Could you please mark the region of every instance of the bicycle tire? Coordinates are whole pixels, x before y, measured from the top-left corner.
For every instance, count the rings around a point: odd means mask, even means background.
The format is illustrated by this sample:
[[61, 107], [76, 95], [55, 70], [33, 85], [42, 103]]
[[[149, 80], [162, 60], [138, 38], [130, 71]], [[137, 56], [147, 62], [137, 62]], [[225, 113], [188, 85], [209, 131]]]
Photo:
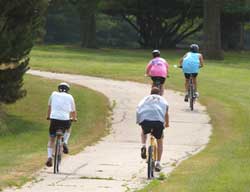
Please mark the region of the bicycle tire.
[[154, 167], [153, 152], [153, 147], [151, 146], [149, 146], [148, 150], [148, 154], [147, 169], [147, 173], [148, 179], [150, 179], [154, 177]]
[[59, 161], [60, 157], [59, 158], [60, 154], [60, 141], [57, 137], [56, 139], [55, 153], [54, 160], [54, 172], [55, 174], [59, 172], [59, 164], [60, 162], [59, 163], [60, 159]]
[[194, 107], [194, 92], [193, 83], [191, 79], [190, 81], [190, 85], [189, 90], [190, 88], [189, 98], [189, 102], [191, 111], [193, 111]]

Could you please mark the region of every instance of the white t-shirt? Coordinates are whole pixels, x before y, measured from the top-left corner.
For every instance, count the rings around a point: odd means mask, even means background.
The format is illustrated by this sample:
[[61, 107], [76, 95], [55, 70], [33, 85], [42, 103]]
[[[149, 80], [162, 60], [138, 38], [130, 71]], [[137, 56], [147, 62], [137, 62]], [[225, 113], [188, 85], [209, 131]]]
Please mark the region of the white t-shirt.
[[152, 94], [152, 95], [147, 96], [143, 99], [140, 102], [137, 107], [136, 117], [137, 117], [136, 121], [138, 124], [144, 121], [144, 120], [153, 121], [160, 121], [163, 123], [165, 123], [165, 117], [166, 113], [168, 110], [168, 102], [161, 96], [156, 94]]
[[48, 105], [51, 106], [51, 110], [50, 119], [65, 120], [70, 120], [70, 112], [76, 111], [75, 110], [75, 105], [74, 98], [70, 94], [63, 92], [58, 92], [54, 91], [51, 95], [49, 99]]

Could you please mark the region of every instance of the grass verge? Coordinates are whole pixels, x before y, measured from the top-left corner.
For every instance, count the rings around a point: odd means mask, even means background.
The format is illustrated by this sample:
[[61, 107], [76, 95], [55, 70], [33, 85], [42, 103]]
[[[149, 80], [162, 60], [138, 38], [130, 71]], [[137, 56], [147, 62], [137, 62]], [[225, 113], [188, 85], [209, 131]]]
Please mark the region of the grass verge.
[[[46, 148], [48, 140], [48, 128], [49, 122], [45, 119], [46, 115], [48, 98], [52, 91], [56, 90], [58, 82], [56, 81], [48, 81], [48, 80], [27, 75], [25, 78], [25, 87], [29, 94], [23, 99], [12, 105], [0, 105], [0, 171], [0, 189], [9, 186], [19, 186], [33, 178], [31, 174], [43, 167], [47, 157]], [[73, 85], [70, 92], [71, 92], [75, 99], [78, 112], [78, 121], [72, 125], [72, 135], [69, 142], [70, 153], [76, 153], [83, 149], [84, 147], [97, 141], [101, 137], [107, 133], [107, 117], [109, 113], [109, 106], [107, 98], [103, 95], [95, 92], [88, 89]]]

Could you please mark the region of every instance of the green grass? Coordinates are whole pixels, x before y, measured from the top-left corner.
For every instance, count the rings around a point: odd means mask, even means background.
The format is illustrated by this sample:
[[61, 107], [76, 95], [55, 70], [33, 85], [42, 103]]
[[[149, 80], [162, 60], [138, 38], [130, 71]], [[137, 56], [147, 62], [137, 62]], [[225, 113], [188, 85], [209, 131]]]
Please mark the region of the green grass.
[[[48, 98], [52, 91], [56, 90], [58, 82], [56, 81], [49, 81], [41, 78], [33, 77], [28, 74], [25, 78], [25, 87], [29, 94], [23, 99], [12, 105], [1, 105], [0, 112], [0, 155], [0, 189], [7, 186], [18, 186], [26, 182], [31, 179], [31, 174], [42, 167], [46, 161], [47, 155], [46, 148], [48, 140], [48, 129], [49, 121], [45, 120], [46, 116]], [[84, 148], [85, 146], [97, 141], [102, 136], [106, 133], [106, 125], [108, 112], [108, 101], [106, 97], [100, 94], [85, 88], [81, 88], [73, 84], [71, 92], [75, 99], [78, 112], [78, 121], [72, 125], [72, 135], [69, 141], [69, 145], [71, 154], [78, 152]]]
[[[249, 52], [232, 52], [225, 54], [225, 60], [220, 62], [216, 61], [205, 61], [206, 66], [201, 71], [199, 77], [199, 89], [201, 96], [200, 101], [207, 106], [208, 112], [212, 118], [213, 132], [210, 142], [206, 149], [197, 155], [184, 162], [168, 177], [166, 181], [160, 181], [154, 182], [142, 191], [146, 192], [150, 191], [193, 192], [227, 191], [234, 192], [242, 192], [249, 191], [250, 187], [250, 133], [249, 129], [250, 115], [250, 75]], [[142, 82], [149, 82], [143, 77], [146, 64], [151, 57], [150, 50], [120, 50], [104, 49], [94, 50], [80, 49], [76, 47], [50, 46], [46, 47], [37, 47], [32, 51], [31, 68], [38, 69], [90, 75], [125, 80], [127, 79]], [[170, 64], [170, 77], [166, 83], [167, 88], [179, 90], [183, 90], [183, 77], [180, 70], [173, 68], [172, 65], [177, 63], [179, 59], [185, 52], [179, 51], [162, 51], [162, 56], [166, 58]]]

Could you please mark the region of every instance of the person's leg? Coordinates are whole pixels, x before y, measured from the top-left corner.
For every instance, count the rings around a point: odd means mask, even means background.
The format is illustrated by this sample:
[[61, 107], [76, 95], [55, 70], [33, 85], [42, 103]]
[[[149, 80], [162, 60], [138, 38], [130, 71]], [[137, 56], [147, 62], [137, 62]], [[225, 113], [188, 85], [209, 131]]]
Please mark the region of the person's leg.
[[197, 75], [198, 75], [197, 73], [193, 74], [193, 76], [192, 80], [193, 78], [194, 90], [196, 97], [199, 97], [199, 95], [197, 87], [198, 87], [197, 84]]
[[66, 128], [64, 135], [64, 142], [67, 146], [69, 138], [71, 134], [71, 128], [67, 129]]
[[197, 90], [197, 78], [196, 77], [192, 77], [194, 86], [195, 93]]
[[142, 145], [141, 150], [141, 157], [142, 159], [146, 159], [146, 148], [147, 134], [144, 134], [144, 131], [142, 127], [141, 136], [141, 141]]
[[47, 162], [46, 163], [47, 166], [50, 167], [52, 166], [52, 162], [53, 150], [55, 141], [55, 137], [51, 137], [50, 135], [47, 148], [48, 158]]
[[160, 162], [161, 160], [163, 149], [163, 138], [159, 139], [157, 139], [157, 161]]
[[147, 134], [144, 134], [143, 128], [142, 127], [141, 136], [141, 140], [142, 146], [146, 146], [147, 136]]
[[48, 154], [48, 158], [52, 158], [54, 145], [55, 141], [55, 137], [51, 137], [50, 135], [48, 143], [48, 150], [47, 148]]

